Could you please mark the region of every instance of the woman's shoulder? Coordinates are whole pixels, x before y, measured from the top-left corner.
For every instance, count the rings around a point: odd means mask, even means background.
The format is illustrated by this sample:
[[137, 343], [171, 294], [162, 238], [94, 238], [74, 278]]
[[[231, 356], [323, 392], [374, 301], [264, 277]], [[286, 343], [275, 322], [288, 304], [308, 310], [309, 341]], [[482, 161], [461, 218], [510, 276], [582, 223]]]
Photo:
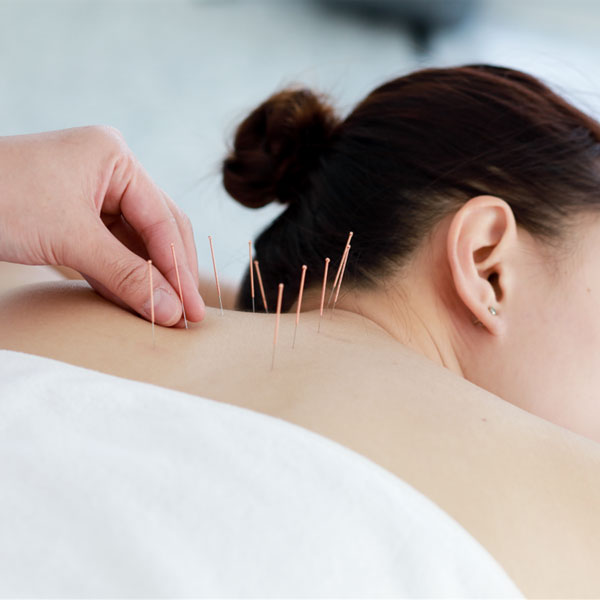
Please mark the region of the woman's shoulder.
[[345, 319], [358, 319], [341, 311], [320, 321], [318, 313], [302, 313], [297, 331], [294, 314], [281, 315], [273, 363], [275, 317], [209, 309], [205, 320], [188, 331], [157, 328], [153, 342], [150, 323], [99, 299], [84, 283], [67, 283], [27, 287], [0, 297], [0, 347], [40, 355], [112, 374], [201, 395], [222, 402], [236, 404], [286, 420], [337, 442], [365, 456], [421, 491], [458, 521], [491, 552], [526, 595], [597, 595], [600, 585], [596, 566], [600, 560], [600, 445], [513, 406], [377, 331], [366, 319], [359, 327], [344, 328]]
[[[304, 401], [281, 406], [277, 415], [336, 441], [376, 462], [426, 495], [459, 522], [491, 552], [526, 595], [584, 595], [600, 591], [600, 580], [592, 561], [600, 558], [600, 445], [519, 408], [404, 347], [397, 347], [392, 358], [375, 345], [369, 348], [370, 359], [361, 361], [340, 351], [330, 359], [330, 365], [348, 360], [346, 372], [325, 380], [325, 393], [317, 393], [318, 385], [307, 386], [315, 393], [303, 393]], [[549, 569], [549, 565], [560, 565], [562, 569]]]

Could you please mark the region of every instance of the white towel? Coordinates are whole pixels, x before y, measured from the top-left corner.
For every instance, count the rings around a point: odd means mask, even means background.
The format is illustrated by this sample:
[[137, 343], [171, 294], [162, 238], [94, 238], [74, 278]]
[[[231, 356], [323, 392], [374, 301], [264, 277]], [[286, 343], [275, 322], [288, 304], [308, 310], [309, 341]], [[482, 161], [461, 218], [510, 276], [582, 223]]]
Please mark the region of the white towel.
[[465, 529], [420, 492], [377, 464], [333, 441], [288, 422], [253, 411], [21, 353], [0, 350], [0, 596], [121, 597], [223, 597], [408, 596], [523, 597], [498, 563]]

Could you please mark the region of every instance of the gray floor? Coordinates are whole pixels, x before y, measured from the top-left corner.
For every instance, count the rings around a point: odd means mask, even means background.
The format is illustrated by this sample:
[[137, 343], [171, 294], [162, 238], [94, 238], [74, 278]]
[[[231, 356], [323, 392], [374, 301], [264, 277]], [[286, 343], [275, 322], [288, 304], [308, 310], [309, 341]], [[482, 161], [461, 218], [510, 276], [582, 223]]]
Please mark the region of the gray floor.
[[315, 2], [233, 0], [93, 1], [78, 0], [60, 1], [0, 0], [0, 136], [97, 123], [116, 125], [153, 177], [189, 214], [194, 224], [201, 269], [211, 272], [207, 235], [213, 235], [220, 275], [234, 281], [246, 267], [247, 241], [281, 210], [273, 205], [257, 211], [245, 209], [230, 200], [221, 187], [219, 165], [234, 127], [255, 105], [286, 83], [301, 82], [332, 95], [342, 115], [377, 84], [422, 66], [443, 66], [469, 62], [490, 62], [525, 69], [545, 79], [586, 110], [600, 113], [600, 0], [549, 1], [481, 0], [475, 14], [457, 30], [441, 34], [426, 57], [416, 55], [410, 39], [398, 25], [366, 23], [349, 14], [325, 11]]

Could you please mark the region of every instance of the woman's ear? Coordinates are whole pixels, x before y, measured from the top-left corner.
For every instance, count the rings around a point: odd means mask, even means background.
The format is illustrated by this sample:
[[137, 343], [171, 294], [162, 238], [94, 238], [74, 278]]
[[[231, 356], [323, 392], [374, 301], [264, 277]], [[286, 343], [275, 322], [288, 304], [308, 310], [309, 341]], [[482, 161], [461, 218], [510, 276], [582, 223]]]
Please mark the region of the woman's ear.
[[[450, 224], [447, 235], [447, 254], [456, 292], [466, 307], [479, 322], [493, 334], [502, 336], [506, 327], [506, 320], [503, 311], [511, 285], [513, 273], [510, 259], [517, 239], [516, 222], [511, 207], [503, 200], [495, 196], [482, 195], [470, 199], [456, 212]], [[495, 315], [489, 308], [493, 308]]]

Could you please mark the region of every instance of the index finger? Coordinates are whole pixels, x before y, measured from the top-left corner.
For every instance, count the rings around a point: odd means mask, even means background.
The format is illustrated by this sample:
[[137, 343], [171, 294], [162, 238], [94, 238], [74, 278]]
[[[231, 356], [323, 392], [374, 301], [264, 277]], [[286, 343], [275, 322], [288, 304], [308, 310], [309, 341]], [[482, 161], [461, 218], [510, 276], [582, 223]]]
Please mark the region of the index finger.
[[174, 243], [176, 249], [183, 248], [184, 252], [177, 251], [178, 266], [181, 278], [184, 305], [188, 319], [192, 321], [202, 321], [205, 313], [205, 305], [195, 282], [194, 270], [190, 266], [188, 256], [195, 255], [195, 247], [188, 248], [189, 244], [193, 244], [193, 238], [184, 239], [180, 231], [178, 222], [162, 192], [136, 160], [132, 158], [134, 162], [134, 170], [118, 201], [120, 210], [127, 221], [141, 237], [154, 264], [163, 274], [175, 290], [179, 289], [170, 244]]
[[198, 262], [196, 246], [194, 241], [193, 230], [189, 218], [165, 192], [161, 190], [164, 199], [175, 218], [183, 241], [183, 251], [197, 288], [199, 288], [200, 283], [199, 278]]

